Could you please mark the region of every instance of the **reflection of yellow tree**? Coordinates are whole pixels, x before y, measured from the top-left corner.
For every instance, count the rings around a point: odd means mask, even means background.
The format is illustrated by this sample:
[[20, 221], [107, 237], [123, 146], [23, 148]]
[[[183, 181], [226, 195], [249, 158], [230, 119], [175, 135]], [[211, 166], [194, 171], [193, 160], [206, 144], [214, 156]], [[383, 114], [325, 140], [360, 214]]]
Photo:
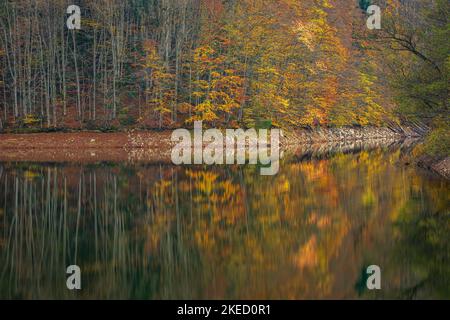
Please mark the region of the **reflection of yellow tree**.
[[[195, 240], [201, 247], [210, 248], [217, 244], [217, 238], [226, 237], [226, 227], [233, 226], [241, 222], [244, 214], [244, 209], [242, 195], [239, 185], [235, 184], [230, 180], [221, 178], [218, 172], [206, 171], [197, 171], [187, 170], [185, 175], [191, 179], [194, 192], [193, 200], [196, 210], [205, 214], [200, 221], [197, 222], [197, 230], [195, 230]], [[229, 253], [226, 245], [221, 255]]]

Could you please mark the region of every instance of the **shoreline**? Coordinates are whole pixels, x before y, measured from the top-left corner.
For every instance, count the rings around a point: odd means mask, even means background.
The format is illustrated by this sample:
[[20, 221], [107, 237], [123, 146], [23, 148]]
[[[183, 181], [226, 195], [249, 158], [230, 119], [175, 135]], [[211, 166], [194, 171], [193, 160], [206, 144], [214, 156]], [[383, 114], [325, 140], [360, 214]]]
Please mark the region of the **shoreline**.
[[[12, 161], [17, 162], [55, 162], [59, 163], [74, 162], [86, 163], [105, 162], [127, 162], [170, 163], [171, 149], [174, 144], [171, 140], [172, 131], [136, 131], [107, 133], [82, 131], [84, 132], [62, 132], [19, 134], [0, 134], [0, 162]], [[361, 149], [365, 146], [387, 146], [409, 139], [421, 139], [421, 134], [409, 129], [397, 131], [387, 128], [363, 127], [361, 128], [335, 128], [301, 129], [285, 134], [281, 142], [283, 150], [287, 150], [293, 153], [305, 154], [326, 153], [342, 150], [348, 151]], [[450, 179], [450, 159], [435, 159], [431, 157], [423, 157], [416, 162], [418, 166], [438, 174], [446, 179]]]
[[[131, 130], [129, 131], [105, 132], [96, 131], [44, 132], [22, 133], [0, 133], [0, 150], [15, 149], [61, 149], [77, 147], [80, 148], [117, 148], [172, 147], [171, 136], [173, 130]], [[383, 127], [372, 127], [367, 127], [316, 128], [312, 129], [303, 128], [284, 133], [281, 143], [283, 146], [310, 143], [308, 144], [317, 143], [341, 141], [349, 141], [379, 139], [391, 138], [393, 139], [420, 138], [424, 134], [409, 128], [395, 129]]]

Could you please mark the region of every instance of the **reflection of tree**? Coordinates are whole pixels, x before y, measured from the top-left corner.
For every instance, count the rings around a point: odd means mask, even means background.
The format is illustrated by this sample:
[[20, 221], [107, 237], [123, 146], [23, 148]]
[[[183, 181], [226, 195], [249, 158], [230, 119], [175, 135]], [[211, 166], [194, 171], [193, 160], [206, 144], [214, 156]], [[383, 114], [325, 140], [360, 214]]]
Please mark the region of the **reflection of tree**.
[[398, 185], [392, 190], [392, 196], [399, 201], [395, 202], [389, 211], [389, 219], [394, 223], [383, 231], [384, 237], [377, 241], [376, 246], [370, 254], [366, 255], [366, 264], [370, 261], [383, 266], [383, 290], [379, 292], [367, 292], [362, 278], [358, 292], [364, 297], [393, 298], [448, 298], [450, 294], [448, 290], [450, 275], [448, 266], [449, 256], [449, 234], [448, 185], [445, 181], [424, 180], [417, 175], [407, 176], [405, 171], [399, 178]]
[[[406, 203], [396, 221], [395, 225], [398, 241], [393, 250], [394, 261], [403, 267], [407, 265], [411, 272], [406, 275], [397, 273], [394, 275], [403, 279], [391, 288], [391, 294], [403, 298], [448, 298], [450, 293], [450, 214], [445, 197], [439, 196], [446, 193], [446, 189], [435, 185], [426, 196], [431, 198], [433, 202], [424, 202], [419, 193], [415, 195]], [[410, 214], [415, 208], [421, 208], [417, 214]], [[433, 208], [426, 204], [429, 203], [433, 203]]]
[[[386, 296], [429, 296], [448, 297], [448, 259], [448, 184], [426, 180], [409, 169], [395, 166], [400, 153], [364, 152], [358, 154], [336, 155], [331, 158], [282, 165], [280, 173], [272, 177], [262, 177], [255, 166], [237, 167], [219, 167], [121, 166], [108, 164], [79, 166], [0, 165], [0, 297], [74, 297], [65, 289], [65, 266], [76, 262], [82, 267], [84, 288], [81, 297], [116, 298], [290, 298], [358, 297], [355, 285], [361, 278], [361, 269], [371, 263], [382, 265]], [[362, 297], [371, 297], [360, 280]]]

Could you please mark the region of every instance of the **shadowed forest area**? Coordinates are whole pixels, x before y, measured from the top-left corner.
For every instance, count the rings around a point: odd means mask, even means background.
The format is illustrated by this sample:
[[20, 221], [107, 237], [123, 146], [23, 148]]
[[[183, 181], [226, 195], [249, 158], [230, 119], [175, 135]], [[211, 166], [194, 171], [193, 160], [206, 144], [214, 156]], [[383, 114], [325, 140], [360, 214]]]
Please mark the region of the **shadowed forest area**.
[[[1, 0], [0, 15], [1, 130], [32, 128], [51, 130], [68, 128], [115, 130], [126, 128], [158, 129], [188, 126], [195, 120], [203, 120], [213, 126], [246, 127], [265, 126], [288, 127], [311, 126], [393, 126], [408, 122], [440, 128], [448, 121], [449, 29], [449, 2], [444, 0], [429, 1], [311, 0], [162, 0], [158, 1], [130, 0], [43, 1], [25, 0], [13, 1]], [[382, 7], [382, 30], [370, 30], [365, 26], [368, 15], [365, 11], [371, 3]], [[80, 5], [82, 20], [81, 30], [67, 30], [67, 7], [72, 4]]]

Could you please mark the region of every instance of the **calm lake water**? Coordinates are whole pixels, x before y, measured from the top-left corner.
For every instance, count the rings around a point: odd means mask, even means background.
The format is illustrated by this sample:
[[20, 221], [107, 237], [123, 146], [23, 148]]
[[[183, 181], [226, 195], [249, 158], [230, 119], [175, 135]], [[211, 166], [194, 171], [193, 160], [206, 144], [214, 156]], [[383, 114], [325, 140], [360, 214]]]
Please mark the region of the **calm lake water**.
[[[449, 182], [420, 171], [413, 166], [404, 166], [397, 163], [403, 152], [399, 149], [374, 148], [374, 150], [313, 156], [285, 156], [278, 175], [272, 177], [260, 176], [257, 166], [178, 167], [162, 164], [152, 165], [119, 163], [75, 164], [0, 163], [0, 298], [41, 299], [53, 298], [76, 299], [309, 299], [348, 298], [352, 299], [411, 298], [450, 298], [450, 239]], [[66, 288], [66, 267], [73, 264], [80, 265], [82, 273], [82, 290], [74, 293]], [[366, 267], [373, 264], [380, 265], [382, 272], [382, 291], [369, 291], [366, 287]]]

